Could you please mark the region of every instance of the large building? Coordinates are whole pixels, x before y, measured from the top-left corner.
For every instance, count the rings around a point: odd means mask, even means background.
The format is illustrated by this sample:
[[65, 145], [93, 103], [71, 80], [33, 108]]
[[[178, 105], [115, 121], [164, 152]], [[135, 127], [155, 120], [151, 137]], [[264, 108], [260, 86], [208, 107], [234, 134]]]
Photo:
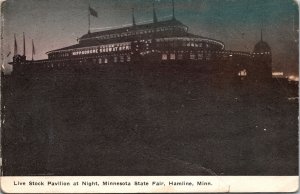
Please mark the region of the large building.
[[26, 59], [27, 56], [15, 55], [12, 63], [13, 67], [13, 73], [18, 74], [22, 74], [40, 72], [47, 72], [51, 69], [89, 68], [100, 68], [107, 64], [125, 64], [130, 65], [134, 64], [147, 65], [164, 64], [194, 67], [208, 73], [226, 73], [238, 78], [244, 79], [252, 75], [258, 80], [265, 80], [265, 72], [270, 70], [271, 66], [271, 53], [269, 45], [261, 40], [255, 47], [253, 54], [247, 52], [226, 50], [223, 42], [213, 39], [189, 33], [188, 27], [175, 18], [173, 5], [173, 14], [171, 19], [163, 21], [158, 21], [153, 5], [153, 22], [144, 24], [136, 24], [133, 11], [132, 16], [132, 26], [91, 33], [90, 30], [78, 40], [77, 44], [47, 52], [48, 59], [31, 61]]

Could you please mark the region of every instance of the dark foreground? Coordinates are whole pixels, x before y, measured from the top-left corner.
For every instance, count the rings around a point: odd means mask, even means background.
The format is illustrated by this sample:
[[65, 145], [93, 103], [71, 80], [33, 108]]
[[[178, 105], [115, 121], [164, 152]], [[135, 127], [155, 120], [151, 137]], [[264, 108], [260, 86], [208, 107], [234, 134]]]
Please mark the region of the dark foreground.
[[29, 79], [9, 76], [3, 77], [2, 88], [3, 96], [2, 135], [3, 171], [4, 175], [298, 175], [298, 101], [287, 98], [298, 96], [297, 86], [276, 80], [269, 84], [224, 80], [221, 75], [212, 76], [199, 72], [189, 72], [141, 70], [134, 72], [127, 68], [124, 74], [111, 69], [103, 71], [79, 72], [68, 73], [56, 72], [41, 76], [33, 76]]

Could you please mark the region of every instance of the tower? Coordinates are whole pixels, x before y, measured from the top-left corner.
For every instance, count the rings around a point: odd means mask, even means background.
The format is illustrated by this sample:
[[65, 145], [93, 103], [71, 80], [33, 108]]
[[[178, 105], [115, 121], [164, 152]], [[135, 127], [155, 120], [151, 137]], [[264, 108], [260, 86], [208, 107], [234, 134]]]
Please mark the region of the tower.
[[263, 33], [261, 29], [261, 38], [259, 42], [254, 46], [254, 49], [252, 55], [253, 60], [252, 63], [251, 71], [249, 73], [249, 77], [250, 75], [252, 79], [256, 81], [271, 81], [272, 77], [272, 56], [271, 49], [267, 42], [266, 43], [263, 39]]

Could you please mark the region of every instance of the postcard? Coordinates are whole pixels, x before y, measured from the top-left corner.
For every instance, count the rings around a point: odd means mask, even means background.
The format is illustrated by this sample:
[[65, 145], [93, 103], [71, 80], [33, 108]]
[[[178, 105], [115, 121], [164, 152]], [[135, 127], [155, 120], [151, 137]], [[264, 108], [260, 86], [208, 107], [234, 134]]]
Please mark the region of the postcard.
[[298, 135], [299, 101], [299, 15], [298, 2], [289, 0], [116, 0], [6, 0], [1, 3], [1, 171], [1, 191], [5, 193], [167, 193], [258, 192], [296, 192], [299, 184]]

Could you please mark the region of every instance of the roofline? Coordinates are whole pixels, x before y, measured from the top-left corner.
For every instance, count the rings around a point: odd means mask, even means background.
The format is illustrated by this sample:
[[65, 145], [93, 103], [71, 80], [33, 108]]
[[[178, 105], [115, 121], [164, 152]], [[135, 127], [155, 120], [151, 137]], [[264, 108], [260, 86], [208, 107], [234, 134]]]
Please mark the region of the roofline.
[[136, 25], [121, 26], [119, 27], [112, 28], [107, 30], [99, 31], [94, 32], [85, 34], [78, 39], [79, 41], [82, 40], [94, 38], [96, 37], [91, 37], [81, 38], [84, 36], [89, 35], [87, 34], [91, 35], [96, 33], [107, 32], [115, 30], [120, 30], [122, 29], [127, 30], [125, 29], [132, 31], [137, 30], [134, 28], [137, 28], [141, 26], [152, 24], [157, 24], [170, 21], [177, 21], [181, 23], [181, 25], [187, 28], [188, 28], [188, 26], [182, 23], [178, 20], [174, 18], [166, 20], [164, 20], [156, 22], [142, 23], [138, 24], [137, 22]]
[[[67, 51], [77, 49], [89, 48], [98, 47], [102, 45], [100, 44], [98, 45], [85, 46], [81, 47], [73, 48], [69, 48], [67, 47], [66, 49], [62, 48], [54, 50], [49, 51], [44, 54], [54, 53], [53, 52]], [[122, 43], [129, 43], [129, 41], [125, 41], [127, 42], [119, 42]], [[103, 45], [107, 45], [112, 44], [114, 43], [111, 43], [107, 44], [101, 44]], [[74, 46], [76, 45], [72, 45], [70, 46]], [[75, 44], [78, 45], [80, 44]]]
[[[185, 36], [181, 37], [169, 37], [155, 38], [158, 39], [170, 39], [174, 38], [179, 39], [194, 39], [210, 42], [214, 42], [222, 46], [222, 50], [226, 49], [225, 48], [225, 44], [221, 41], [209, 38], [198, 36], [200, 37], [192, 37]], [[114, 43], [109, 43], [107, 44], [103, 44], [87, 46], [80, 47], [74, 48], [68, 48], [68, 47], [65, 49], [63, 48], [50, 51], [46, 52], [47, 55], [51, 53], [59, 52], [61, 51], [63, 52], [72, 50], [88, 48], [98, 47], [102, 45], [107, 45], [112, 44]], [[127, 43], [131, 41], [126, 41], [124, 42], [119, 42], [122, 43]], [[72, 45], [70, 46], [81, 45], [79, 44], [74, 44], [76, 45]]]

